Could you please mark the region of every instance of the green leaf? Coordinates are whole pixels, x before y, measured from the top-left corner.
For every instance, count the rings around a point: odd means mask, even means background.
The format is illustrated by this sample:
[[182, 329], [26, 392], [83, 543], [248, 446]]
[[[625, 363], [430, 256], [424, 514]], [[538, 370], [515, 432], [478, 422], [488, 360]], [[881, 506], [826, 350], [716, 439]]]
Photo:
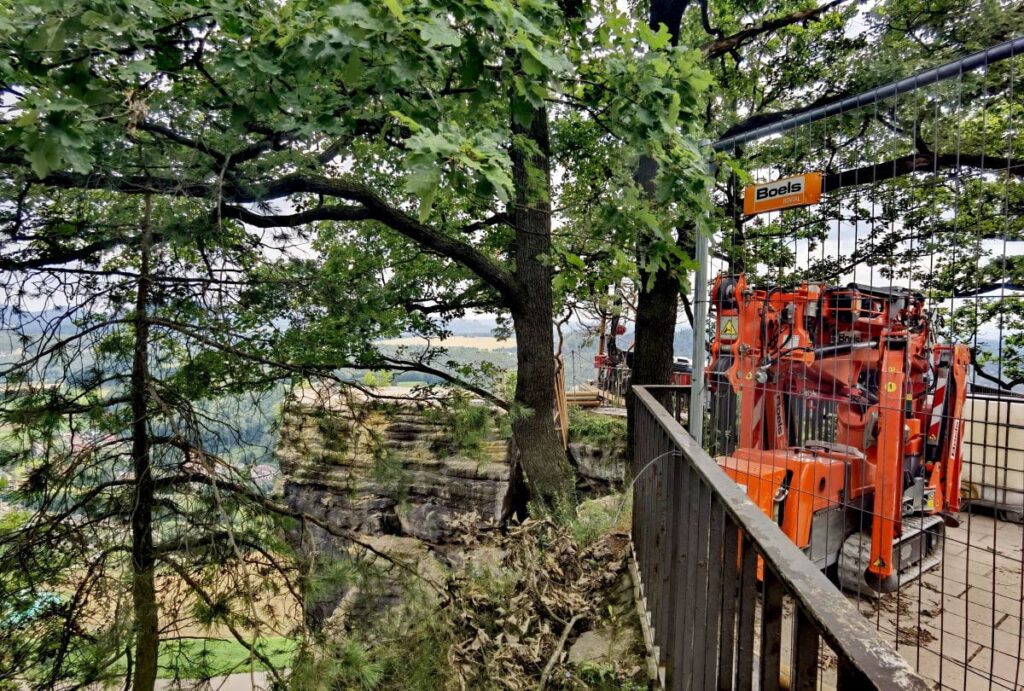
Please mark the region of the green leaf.
[[429, 47], [446, 46], [458, 47], [462, 43], [461, 38], [457, 32], [442, 18], [435, 16], [430, 18], [420, 27], [420, 36], [426, 42]]
[[251, 112], [247, 107], [239, 105], [233, 105], [230, 114], [230, 118], [231, 126], [237, 131], [242, 131], [245, 129], [245, 125], [251, 120], [252, 116]]
[[345, 25], [354, 26], [366, 29], [379, 29], [383, 27], [381, 21], [372, 15], [366, 6], [357, 2], [348, 2], [340, 4], [335, 4], [327, 12], [328, 16], [338, 19]]
[[531, 122], [536, 109], [534, 105], [524, 98], [514, 96], [511, 100], [511, 107], [512, 115], [516, 123], [526, 128]]
[[641, 23], [638, 28], [638, 32], [641, 38], [648, 46], [651, 50], [656, 51], [663, 49], [670, 44], [671, 36], [667, 28], [664, 24], [660, 24], [656, 33], [647, 26]]
[[422, 128], [418, 122], [400, 111], [396, 110], [391, 110], [390, 113], [395, 119], [409, 128], [411, 132], [416, 133], [420, 132]]
[[26, 40], [26, 47], [33, 51], [42, 52], [56, 52], [63, 49], [66, 38], [62, 21], [54, 18], [48, 21], [29, 34]]
[[60, 164], [60, 156], [55, 141], [44, 136], [38, 139], [34, 146], [29, 149], [27, 153], [27, 158], [31, 165], [33, 172], [40, 178], [44, 178], [52, 171], [58, 168]]
[[435, 166], [423, 167], [409, 175], [406, 179], [406, 189], [412, 194], [420, 197], [420, 205], [418, 215], [420, 221], [424, 222], [429, 218], [437, 193], [440, 182], [441, 172], [439, 168]]
[[463, 50], [463, 60], [460, 67], [460, 77], [463, 85], [470, 86], [475, 85], [483, 71], [484, 65], [484, 58], [477, 41], [474, 37], [470, 37]]
[[109, 25], [110, 21], [109, 17], [90, 9], [85, 11], [79, 19], [84, 26], [89, 27], [102, 28]]
[[511, 191], [513, 187], [513, 181], [505, 166], [491, 165], [484, 167], [481, 172], [493, 188], [495, 193], [502, 203], [507, 203], [511, 196]]
[[358, 81], [363, 74], [364, 68], [361, 60], [357, 51], [353, 51], [348, 57], [342, 70], [341, 74], [342, 78], [346, 85], [351, 85]]
[[405, 17], [399, 0], [384, 0], [385, 5], [394, 17], [395, 16], [399, 21], [404, 21]]
[[525, 73], [532, 76], [539, 77], [544, 75], [546, 71], [543, 63], [538, 60], [528, 53], [527, 53], [522, 56], [521, 63], [522, 68]]

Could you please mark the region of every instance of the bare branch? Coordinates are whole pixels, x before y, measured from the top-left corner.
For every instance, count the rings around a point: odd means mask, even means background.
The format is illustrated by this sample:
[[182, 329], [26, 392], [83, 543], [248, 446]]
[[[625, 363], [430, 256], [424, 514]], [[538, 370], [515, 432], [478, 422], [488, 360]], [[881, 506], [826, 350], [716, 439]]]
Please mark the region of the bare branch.
[[224, 154], [207, 145], [200, 141], [189, 138], [164, 125], [150, 122], [143, 122], [138, 125], [138, 129], [154, 134], [156, 134], [182, 146], [198, 151], [207, 155], [214, 159], [217, 163], [222, 165], [226, 162], [227, 158]]
[[1016, 176], [1024, 175], [1024, 160], [987, 156], [980, 154], [953, 153], [951, 154], [917, 153], [879, 163], [829, 174], [824, 177], [822, 188], [823, 192], [834, 191], [838, 189], [896, 178], [917, 172], [934, 172], [944, 169], [964, 167], [1005, 173]]
[[433, 375], [476, 394], [501, 409], [508, 411], [510, 407], [508, 403], [499, 397], [483, 388], [447, 372], [430, 366], [418, 361], [412, 361], [389, 357], [384, 357], [383, 360], [391, 366], [387, 369], [402, 371], [413, 371]]

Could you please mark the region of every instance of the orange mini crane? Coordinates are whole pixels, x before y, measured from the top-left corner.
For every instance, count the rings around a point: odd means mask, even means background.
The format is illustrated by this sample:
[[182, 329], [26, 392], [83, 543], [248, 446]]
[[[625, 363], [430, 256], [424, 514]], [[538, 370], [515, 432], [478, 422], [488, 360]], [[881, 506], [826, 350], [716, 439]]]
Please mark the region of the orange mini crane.
[[842, 586], [868, 595], [893, 591], [941, 561], [945, 524], [955, 525], [959, 504], [963, 410], [966, 395], [969, 352], [966, 346], [936, 344], [934, 325], [921, 293], [901, 288], [879, 288], [855, 284], [840, 288], [807, 282], [797, 286], [748, 286], [745, 275], [717, 277], [710, 297], [717, 324], [708, 376], [711, 389], [718, 463], [821, 569], [836, 567]]

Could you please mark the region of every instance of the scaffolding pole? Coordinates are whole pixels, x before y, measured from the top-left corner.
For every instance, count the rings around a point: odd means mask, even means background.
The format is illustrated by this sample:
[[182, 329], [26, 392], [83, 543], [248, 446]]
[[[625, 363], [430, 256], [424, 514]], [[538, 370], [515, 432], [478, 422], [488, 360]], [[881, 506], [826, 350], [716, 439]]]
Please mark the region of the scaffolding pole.
[[988, 49], [916, 74], [828, 104], [816, 107], [773, 123], [734, 134], [716, 141], [713, 146], [714, 152], [728, 151], [742, 144], [776, 134], [819, 120], [918, 89], [923, 86], [943, 81], [1024, 53], [1024, 36], [1004, 42]]

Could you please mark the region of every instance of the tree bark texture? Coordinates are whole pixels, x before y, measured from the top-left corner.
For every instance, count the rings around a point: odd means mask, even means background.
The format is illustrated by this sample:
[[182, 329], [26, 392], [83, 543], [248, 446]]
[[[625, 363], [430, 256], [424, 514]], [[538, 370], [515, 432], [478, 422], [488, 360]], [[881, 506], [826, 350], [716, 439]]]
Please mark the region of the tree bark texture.
[[[669, 266], [662, 266], [652, 274], [640, 264], [637, 269], [640, 283], [637, 305], [634, 348], [630, 390], [627, 395], [627, 444], [630, 449], [634, 449], [634, 409], [632, 387], [640, 385], [662, 385], [670, 382], [674, 348], [674, 335], [679, 302], [680, 282], [676, 273]], [[642, 157], [636, 175], [636, 181], [649, 192], [653, 190], [653, 182], [657, 171], [655, 161], [647, 157]]]
[[152, 200], [147, 195], [141, 231], [140, 248], [141, 257], [135, 309], [135, 336], [130, 389], [132, 417], [132, 453], [135, 481], [135, 493], [131, 518], [132, 544], [132, 585], [135, 644], [135, 670], [133, 685], [134, 691], [152, 691], [156, 682], [159, 641], [159, 628], [154, 571], [153, 524], [154, 480], [151, 467], [151, 447], [148, 426], [148, 390], [149, 326], [147, 311], [151, 284], [150, 269], [152, 238], [151, 220]]
[[514, 278], [519, 296], [512, 309], [517, 342], [517, 376], [512, 426], [514, 439], [532, 496], [552, 508], [575, 505], [575, 481], [573, 472], [553, 421], [554, 387], [554, 359], [552, 269], [548, 258], [551, 248], [550, 166], [549, 157], [550, 146], [546, 109], [534, 109], [530, 124], [526, 127], [513, 121], [513, 135], [531, 141], [537, 150], [528, 152], [514, 145], [512, 156], [515, 197], [512, 215], [516, 234]]

